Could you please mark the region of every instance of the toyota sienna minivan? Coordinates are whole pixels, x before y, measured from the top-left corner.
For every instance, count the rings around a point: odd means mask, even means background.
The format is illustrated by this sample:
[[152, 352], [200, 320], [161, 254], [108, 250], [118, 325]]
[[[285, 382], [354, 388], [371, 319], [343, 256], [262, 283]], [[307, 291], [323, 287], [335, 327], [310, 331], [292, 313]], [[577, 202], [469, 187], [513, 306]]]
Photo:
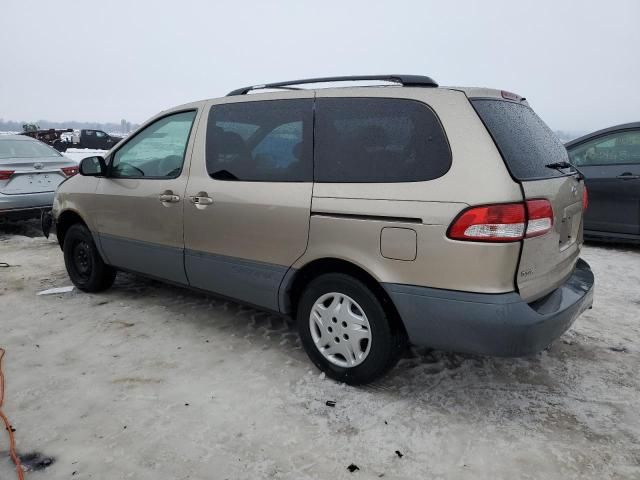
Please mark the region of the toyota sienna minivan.
[[[394, 365], [407, 342], [446, 350], [496, 356], [522, 356], [543, 350], [592, 305], [594, 277], [587, 263], [580, 258], [586, 192], [582, 176], [568, 161], [566, 149], [523, 98], [510, 92], [483, 88], [439, 87], [430, 77], [393, 75], [299, 80], [241, 88], [222, 98], [190, 103], [161, 112], [103, 157], [84, 158], [78, 175], [65, 181], [57, 190], [51, 216], [42, 218], [45, 235], [54, 223], [70, 279], [81, 291], [98, 292], [111, 286], [119, 269], [209, 292], [294, 318], [309, 359], [330, 377], [353, 385], [373, 381]], [[335, 83], [356, 80], [375, 84], [335, 88]]]

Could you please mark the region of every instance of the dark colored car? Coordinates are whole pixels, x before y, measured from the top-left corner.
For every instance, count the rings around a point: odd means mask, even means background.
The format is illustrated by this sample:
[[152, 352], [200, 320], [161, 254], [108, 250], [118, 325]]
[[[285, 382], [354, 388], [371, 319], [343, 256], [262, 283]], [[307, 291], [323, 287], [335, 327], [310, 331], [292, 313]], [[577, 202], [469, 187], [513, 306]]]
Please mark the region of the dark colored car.
[[51, 146], [60, 152], [66, 151], [69, 145], [68, 141], [64, 139], [64, 135], [68, 135], [73, 133], [73, 129], [39, 129], [37, 125], [33, 124], [27, 124], [23, 125], [23, 131], [21, 134], [32, 138], [38, 140]]
[[72, 143], [68, 148], [83, 148], [92, 149], [109, 150], [123, 138], [120, 137], [112, 136], [103, 131], [99, 130], [81, 129], [79, 135], [74, 135]]
[[113, 136], [101, 130], [85, 129], [75, 131], [72, 129], [38, 129], [36, 125], [31, 125], [27, 124], [23, 126], [24, 130], [21, 134], [41, 141], [53, 147], [60, 152], [64, 152], [69, 148], [77, 148], [103, 150], [109, 150], [115, 145], [122, 140], [122, 137]]
[[589, 204], [584, 221], [584, 234], [588, 238], [605, 240], [610, 239], [635, 242], [640, 242], [640, 121], [616, 126], [594, 132], [569, 142], [565, 145], [569, 153], [570, 160], [585, 175], [589, 198]]

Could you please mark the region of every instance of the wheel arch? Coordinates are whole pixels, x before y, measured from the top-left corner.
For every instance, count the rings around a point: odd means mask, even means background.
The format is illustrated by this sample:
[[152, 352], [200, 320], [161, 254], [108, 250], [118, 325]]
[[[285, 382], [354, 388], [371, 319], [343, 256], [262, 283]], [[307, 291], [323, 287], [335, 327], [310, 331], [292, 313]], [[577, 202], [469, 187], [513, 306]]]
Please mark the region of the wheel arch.
[[330, 273], [341, 273], [352, 276], [367, 285], [380, 301], [386, 313], [391, 321], [406, 334], [406, 330], [399, 314], [392, 300], [380, 283], [373, 275], [362, 267], [344, 259], [327, 257], [314, 260], [297, 269], [290, 269], [283, 280], [280, 288], [279, 299], [281, 312], [295, 318], [299, 300], [306, 286], [314, 279], [323, 274]]
[[59, 214], [56, 223], [56, 234], [60, 248], [63, 248], [64, 242], [64, 238], [67, 232], [71, 226], [77, 223], [80, 223], [84, 225], [88, 228], [88, 224], [77, 211], [69, 209], [64, 211]]

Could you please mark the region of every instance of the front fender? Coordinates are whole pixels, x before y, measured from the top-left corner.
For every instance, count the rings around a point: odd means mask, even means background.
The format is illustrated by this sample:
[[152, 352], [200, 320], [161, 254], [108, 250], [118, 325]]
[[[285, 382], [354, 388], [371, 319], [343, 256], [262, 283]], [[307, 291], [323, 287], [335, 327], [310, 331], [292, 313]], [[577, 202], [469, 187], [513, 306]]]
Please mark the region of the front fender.
[[55, 194], [51, 214], [53, 223], [59, 224], [62, 215], [66, 212], [72, 212], [79, 216], [82, 220], [92, 232], [97, 232], [97, 222], [94, 215], [96, 202], [96, 191], [100, 178], [77, 175], [60, 185]]

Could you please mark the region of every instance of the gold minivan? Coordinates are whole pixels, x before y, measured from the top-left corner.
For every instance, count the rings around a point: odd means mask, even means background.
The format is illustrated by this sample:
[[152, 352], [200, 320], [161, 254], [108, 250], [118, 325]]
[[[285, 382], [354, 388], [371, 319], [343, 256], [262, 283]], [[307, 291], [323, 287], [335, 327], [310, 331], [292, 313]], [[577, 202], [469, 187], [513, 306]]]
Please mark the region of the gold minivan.
[[[303, 344], [311, 360], [330, 377], [352, 384], [371, 382], [394, 365], [407, 342], [447, 350], [497, 356], [528, 355], [543, 349], [570, 327], [573, 321], [592, 304], [594, 277], [587, 263], [580, 259], [586, 192], [581, 174], [570, 164], [564, 146], [520, 96], [504, 91], [481, 88], [439, 87], [429, 76], [390, 75], [310, 79], [241, 88], [225, 97], [186, 104], [158, 114], [103, 156], [83, 159], [78, 175], [62, 183], [57, 191], [51, 216], [42, 218], [46, 235], [54, 223], [70, 278], [79, 289], [95, 293], [111, 286], [118, 270], [129, 271], [227, 297], [295, 318]], [[370, 86], [319, 88], [323, 82], [372, 81]]]

